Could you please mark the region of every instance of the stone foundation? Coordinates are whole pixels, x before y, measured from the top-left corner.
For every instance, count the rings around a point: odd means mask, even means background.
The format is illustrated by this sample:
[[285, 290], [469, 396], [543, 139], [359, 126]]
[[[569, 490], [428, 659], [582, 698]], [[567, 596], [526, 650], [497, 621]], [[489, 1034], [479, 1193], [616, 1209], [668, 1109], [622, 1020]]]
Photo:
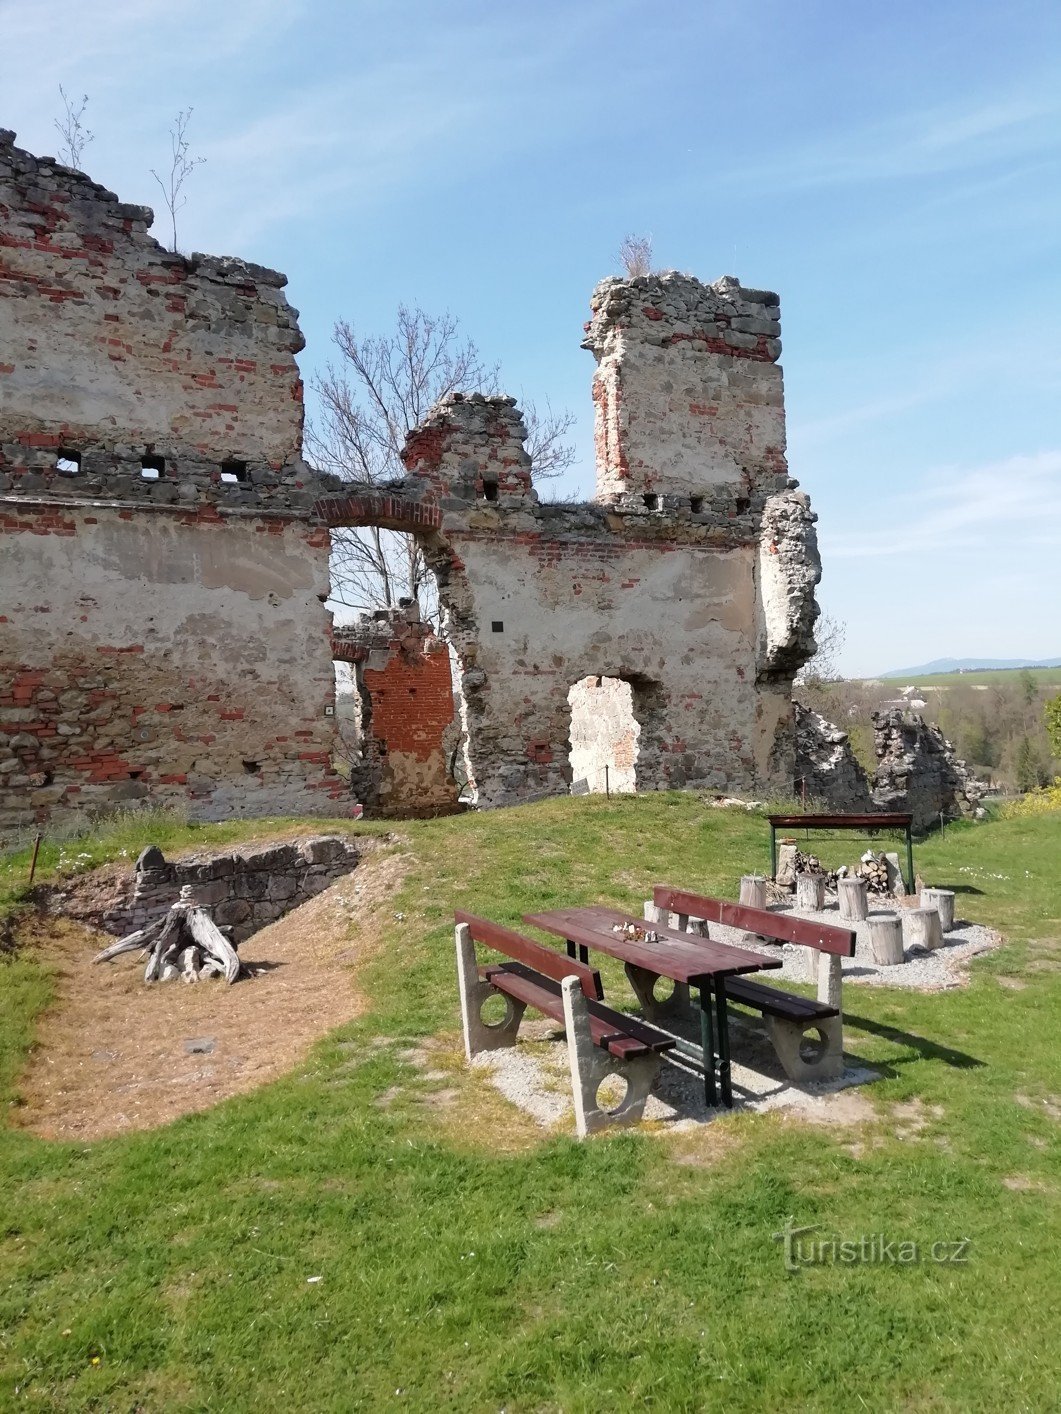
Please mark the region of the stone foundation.
[[145, 851], [137, 861], [125, 901], [102, 912], [95, 924], [116, 936], [124, 936], [163, 916], [179, 897], [182, 886], [189, 886], [193, 902], [207, 910], [218, 927], [231, 927], [231, 938], [237, 944], [330, 886], [357, 866], [360, 856], [354, 843], [337, 837], [321, 836], [296, 842], [206, 857], [197, 855], [169, 863], [155, 846]]

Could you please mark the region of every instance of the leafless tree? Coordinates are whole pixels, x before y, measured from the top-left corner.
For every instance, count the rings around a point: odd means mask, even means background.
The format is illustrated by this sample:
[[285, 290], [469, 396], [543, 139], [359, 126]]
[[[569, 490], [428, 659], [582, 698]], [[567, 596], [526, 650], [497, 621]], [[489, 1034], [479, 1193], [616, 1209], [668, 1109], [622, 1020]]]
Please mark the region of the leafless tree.
[[[313, 382], [321, 411], [306, 433], [307, 452], [318, 465], [357, 483], [378, 486], [401, 479], [405, 472], [400, 456], [407, 434], [420, 423], [439, 399], [452, 391], [498, 393], [499, 369], [483, 360], [474, 342], [462, 334], [458, 319], [448, 314], [437, 316], [404, 305], [399, 307], [393, 332], [378, 336], [362, 335], [345, 319], [336, 323], [333, 339], [341, 359]], [[357, 610], [390, 606], [403, 597], [417, 598], [426, 619], [436, 617], [433, 578], [413, 537], [369, 526], [333, 533], [333, 600]], [[575, 420], [570, 412], [554, 412], [547, 403], [543, 413], [529, 403], [522, 412], [528, 429], [527, 447], [538, 478], [557, 476], [574, 462], [574, 449], [565, 440]]]
[[60, 157], [66, 159], [65, 165], [80, 171], [82, 151], [94, 138], [94, 134], [85, 127], [83, 119], [89, 99], [87, 94], [83, 95], [80, 102], [76, 107], [60, 83], [59, 90], [64, 105], [65, 113], [63, 118], [55, 120], [55, 126], [63, 141], [63, 145], [59, 150]]
[[628, 278], [647, 276], [653, 272], [652, 258], [653, 254], [653, 245], [651, 236], [639, 236], [627, 234], [619, 245], [618, 260]]
[[153, 168], [151, 174], [162, 191], [164, 201], [169, 212], [172, 230], [172, 252], [177, 253], [177, 213], [186, 203], [186, 198], [182, 194], [185, 183], [192, 172], [207, 160], [203, 156], [190, 156], [190, 141], [186, 132], [194, 109], [190, 108], [179, 111], [170, 130], [171, 144], [171, 165], [164, 181]]
[[841, 678], [838, 661], [846, 640], [846, 624], [827, 612], [823, 612], [815, 624], [815, 639], [817, 646], [815, 653], [799, 672], [795, 680], [797, 685], [820, 685], [838, 682]]

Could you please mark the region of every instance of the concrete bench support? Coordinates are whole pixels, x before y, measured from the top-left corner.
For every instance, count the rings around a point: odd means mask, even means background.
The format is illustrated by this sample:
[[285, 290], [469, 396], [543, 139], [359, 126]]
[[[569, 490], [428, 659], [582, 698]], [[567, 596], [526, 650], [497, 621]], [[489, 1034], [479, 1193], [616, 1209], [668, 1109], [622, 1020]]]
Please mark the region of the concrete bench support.
[[[581, 1138], [611, 1125], [636, 1123], [641, 1120], [648, 1095], [660, 1068], [660, 1058], [655, 1054], [620, 1062], [592, 1042], [586, 999], [576, 978], [570, 977], [561, 982], [577, 1134]], [[609, 1076], [617, 1076], [627, 1084], [626, 1094], [616, 1109], [609, 1111], [602, 1108], [598, 1098], [601, 1085]]]
[[842, 1016], [821, 1019], [805, 1024], [767, 1015], [764, 1019], [768, 1035], [788, 1078], [797, 1084], [837, 1078], [843, 1074], [842, 1032]]
[[[520, 1024], [526, 1009], [525, 1004], [500, 993], [487, 982], [479, 978], [474, 944], [468, 924], [457, 924], [455, 932], [458, 980], [466, 1058], [471, 1061], [478, 1053], [515, 1046]], [[507, 1010], [501, 1022], [492, 1025], [483, 1021], [481, 1014], [484, 1003], [492, 996], [503, 996]]]

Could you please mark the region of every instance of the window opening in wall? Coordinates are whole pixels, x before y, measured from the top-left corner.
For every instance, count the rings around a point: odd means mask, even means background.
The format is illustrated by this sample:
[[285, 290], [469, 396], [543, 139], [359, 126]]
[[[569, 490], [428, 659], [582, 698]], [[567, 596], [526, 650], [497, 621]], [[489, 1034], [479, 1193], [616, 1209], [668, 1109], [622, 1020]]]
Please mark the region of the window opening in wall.
[[243, 771], [248, 774], [259, 774], [261, 770], [261, 764], [257, 760], [242, 760]]
[[495, 633], [502, 633], [504, 630], [504, 626], [503, 621], [491, 621], [491, 630]]
[[158, 456], [151, 455], [142, 457], [141, 466], [141, 477], [146, 480], [157, 480], [162, 476], [165, 470], [165, 459]]
[[498, 499], [498, 494], [499, 490], [497, 481], [483, 479], [483, 495], [485, 500], [495, 503]]
[[704, 498], [701, 496], [693, 496], [690, 500], [690, 507], [693, 514], [702, 514], [704, 507]]
[[245, 461], [229, 460], [221, 463], [220, 479], [223, 483], [230, 484], [246, 482], [248, 478], [248, 469]]
[[571, 714], [569, 759], [572, 773], [572, 793], [634, 793], [636, 789], [636, 764], [641, 726], [634, 716], [632, 684], [622, 679], [604, 676], [589, 676], [576, 683], [569, 691], [568, 698]]
[[129, 780], [136, 781], [140, 780], [143, 774], [142, 770], [138, 769], [136, 770], [130, 770], [128, 774]]
[[647, 509], [653, 510], [658, 509], [659, 501], [658, 495], [654, 493], [645, 493], [642, 498], [644, 505]]
[[735, 502], [736, 508], [736, 513], [741, 514], [746, 513], [750, 508], [751, 503], [750, 498], [741, 497], [737, 497]]
[[81, 456], [79, 452], [62, 449], [57, 452], [55, 464], [55, 470], [58, 474], [66, 476], [75, 476], [81, 473]]

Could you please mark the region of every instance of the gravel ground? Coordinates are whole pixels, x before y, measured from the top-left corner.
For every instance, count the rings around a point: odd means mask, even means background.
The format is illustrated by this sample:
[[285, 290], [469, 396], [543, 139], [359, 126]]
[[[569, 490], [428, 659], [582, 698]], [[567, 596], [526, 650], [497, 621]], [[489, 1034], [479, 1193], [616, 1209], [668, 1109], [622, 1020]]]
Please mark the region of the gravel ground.
[[[796, 1086], [785, 1078], [770, 1044], [754, 1019], [730, 1016], [734, 1110], [758, 1112], [779, 1108], [791, 1109], [812, 1120], [852, 1119], [852, 1105], [837, 1105], [838, 1094], [876, 1079], [877, 1073], [848, 1056], [844, 1075], [832, 1081]], [[573, 1112], [566, 1040], [562, 1029], [549, 1020], [525, 1021], [516, 1047], [480, 1054], [473, 1064], [486, 1073], [503, 1096], [546, 1127], [573, 1128]], [[654, 1090], [646, 1103], [645, 1120], [663, 1123], [669, 1128], [695, 1128], [733, 1112], [705, 1106], [702, 1076], [665, 1060]], [[868, 1107], [856, 1117], [863, 1118], [871, 1112]]]
[[[842, 959], [844, 982], [874, 984], [934, 991], [965, 985], [968, 979], [967, 964], [974, 957], [998, 947], [1003, 940], [992, 929], [966, 920], [956, 919], [954, 929], [945, 934], [942, 947], [930, 953], [908, 949], [903, 963], [879, 968], [869, 960], [868, 924], [841, 920], [836, 903], [816, 912], [776, 905], [768, 911], [856, 930], [855, 957]], [[783, 969], [769, 973], [770, 980], [811, 981], [807, 968], [807, 950], [797, 946], [774, 947], [751, 938], [744, 931], [710, 924], [712, 938], [783, 958]], [[870, 907], [870, 915], [876, 918], [904, 911], [884, 906]]]

